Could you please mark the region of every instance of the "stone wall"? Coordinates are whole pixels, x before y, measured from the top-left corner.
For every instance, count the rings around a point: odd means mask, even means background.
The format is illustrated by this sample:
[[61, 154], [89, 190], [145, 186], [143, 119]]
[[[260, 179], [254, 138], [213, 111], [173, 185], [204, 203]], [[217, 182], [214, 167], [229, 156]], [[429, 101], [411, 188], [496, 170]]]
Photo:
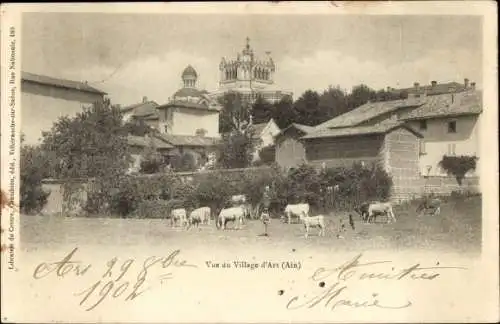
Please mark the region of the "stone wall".
[[386, 170], [392, 178], [393, 184], [391, 199], [395, 201], [401, 201], [410, 199], [418, 194], [421, 190], [419, 167], [419, 138], [413, 133], [403, 128], [398, 128], [387, 134], [384, 142], [385, 162]]

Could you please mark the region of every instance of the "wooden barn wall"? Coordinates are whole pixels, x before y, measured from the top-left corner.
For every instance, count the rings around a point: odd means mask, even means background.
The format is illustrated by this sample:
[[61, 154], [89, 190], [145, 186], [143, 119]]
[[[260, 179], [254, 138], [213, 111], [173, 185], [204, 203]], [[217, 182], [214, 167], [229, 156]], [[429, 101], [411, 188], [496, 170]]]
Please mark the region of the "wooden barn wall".
[[314, 166], [320, 167], [324, 164], [328, 167], [348, 167], [352, 166], [354, 162], [358, 162], [362, 161], [366, 163], [374, 162], [379, 163], [381, 158], [380, 153], [383, 146], [383, 136], [376, 135], [370, 136], [362, 136], [338, 138], [311, 140], [306, 142], [306, 156], [309, 163]]

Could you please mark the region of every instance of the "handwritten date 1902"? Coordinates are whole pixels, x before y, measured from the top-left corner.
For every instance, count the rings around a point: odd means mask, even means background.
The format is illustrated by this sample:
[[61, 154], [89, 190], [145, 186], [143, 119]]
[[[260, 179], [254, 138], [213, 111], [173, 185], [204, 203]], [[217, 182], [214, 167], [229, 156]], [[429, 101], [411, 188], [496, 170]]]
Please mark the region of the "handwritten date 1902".
[[[197, 267], [194, 265], [188, 264], [187, 261], [178, 259], [181, 250], [176, 250], [167, 256], [160, 257], [152, 256], [146, 259], [139, 268], [139, 270], [134, 280], [129, 281], [124, 279], [125, 275], [130, 272], [133, 265], [137, 263], [135, 259], [128, 259], [122, 262], [116, 257], [107, 261], [105, 270], [100, 278], [86, 289], [74, 295], [83, 297], [79, 304], [82, 306], [89, 304], [85, 311], [93, 310], [108, 297], [118, 298], [123, 295], [127, 297], [123, 300], [128, 301], [133, 300], [148, 290], [153, 286], [144, 287], [147, 280], [148, 270], [151, 270], [155, 265], [157, 270], [161, 270], [174, 267], [178, 268], [185, 267]], [[52, 263], [42, 263], [36, 267], [33, 276], [36, 279], [43, 279], [53, 272], [58, 277], [63, 277], [69, 273], [73, 273], [77, 276], [84, 276], [92, 266], [92, 264], [82, 265], [80, 261], [72, 261], [77, 249], [76, 248], [60, 261]], [[172, 272], [160, 274], [158, 279], [161, 283], [165, 280], [172, 279]]]

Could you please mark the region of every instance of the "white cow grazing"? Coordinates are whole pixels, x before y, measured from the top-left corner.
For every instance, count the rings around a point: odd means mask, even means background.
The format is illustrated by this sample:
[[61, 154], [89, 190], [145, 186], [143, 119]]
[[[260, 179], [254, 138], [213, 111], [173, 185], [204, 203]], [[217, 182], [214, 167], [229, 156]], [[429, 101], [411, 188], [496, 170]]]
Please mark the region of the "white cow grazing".
[[307, 240], [310, 228], [314, 227], [318, 227], [319, 231], [318, 236], [324, 236], [325, 234], [325, 220], [323, 215], [319, 215], [315, 216], [305, 217], [300, 217], [300, 218], [304, 225], [305, 229], [305, 237]]
[[187, 214], [185, 209], [183, 208], [179, 208], [177, 209], [173, 209], [171, 213], [171, 219], [172, 227], [173, 227], [179, 222], [181, 226], [183, 226], [187, 225]]
[[200, 224], [198, 223], [206, 224], [210, 225], [210, 221], [211, 211], [210, 207], [201, 207], [192, 211], [189, 216], [190, 225], [195, 224]]
[[396, 222], [396, 219], [393, 211], [392, 204], [389, 202], [377, 202], [375, 203], [371, 203], [368, 207], [368, 217], [367, 215], [368, 222], [374, 220], [377, 214], [386, 214], [388, 217], [388, 223], [392, 222]]
[[292, 216], [295, 216], [299, 218], [304, 217], [308, 217], [309, 213], [310, 207], [308, 203], [304, 203], [300, 204], [288, 204], [285, 208], [284, 212], [290, 225]]
[[224, 230], [226, 229], [226, 225], [228, 221], [233, 221], [235, 224], [235, 229], [240, 229], [243, 223], [243, 218], [245, 217], [246, 211], [244, 207], [243, 206], [239, 206], [237, 207], [233, 207], [222, 209], [218, 216], [217, 225], [223, 229]]

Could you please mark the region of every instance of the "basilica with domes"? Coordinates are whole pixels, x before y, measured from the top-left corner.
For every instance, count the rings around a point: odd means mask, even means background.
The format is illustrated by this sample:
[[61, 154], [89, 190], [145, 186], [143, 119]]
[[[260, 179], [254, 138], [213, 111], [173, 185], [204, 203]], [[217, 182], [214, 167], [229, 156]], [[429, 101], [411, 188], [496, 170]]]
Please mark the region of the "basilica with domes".
[[250, 46], [250, 39], [246, 38], [246, 45], [242, 51], [238, 53], [235, 59], [230, 59], [222, 58], [219, 65], [219, 82], [217, 90], [209, 94], [213, 98], [217, 98], [223, 96], [226, 92], [234, 91], [242, 94], [243, 98], [252, 103], [259, 95], [269, 102], [276, 102], [287, 96], [292, 96], [292, 92], [288, 91], [284, 91], [275, 85], [274, 80], [274, 75], [276, 71], [276, 65], [268, 51], [264, 57], [258, 57]]

